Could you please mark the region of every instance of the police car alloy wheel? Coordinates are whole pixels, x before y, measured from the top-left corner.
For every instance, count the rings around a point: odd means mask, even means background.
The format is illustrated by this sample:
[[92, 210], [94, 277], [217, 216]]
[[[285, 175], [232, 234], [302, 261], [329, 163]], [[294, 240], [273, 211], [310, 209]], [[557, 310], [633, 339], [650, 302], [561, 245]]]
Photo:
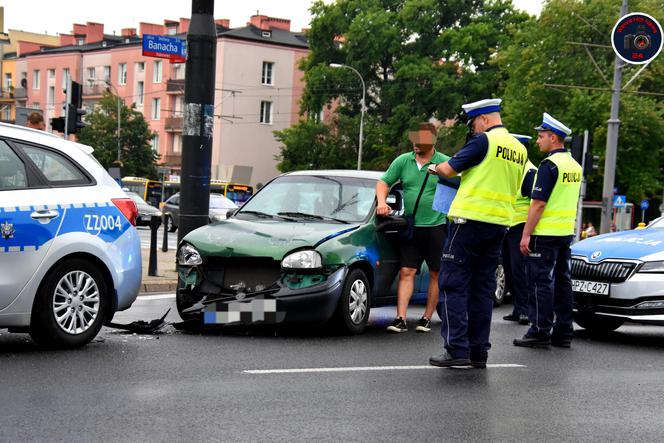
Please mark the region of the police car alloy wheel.
[[349, 273], [345, 280], [343, 290], [333, 320], [339, 330], [344, 333], [353, 334], [360, 334], [365, 330], [369, 315], [370, 309], [370, 288], [367, 277], [361, 269], [353, 269]]
[[95, 265], [86, 260], [75, 258], [66, 261], [55, 267], [42, 284], [34, 304], [30, 329], [30, 334], [36, 342], [48, 347], [73, 348], [85, 345], [97, 335], [110, 308], [110, 297], [104, 277]]

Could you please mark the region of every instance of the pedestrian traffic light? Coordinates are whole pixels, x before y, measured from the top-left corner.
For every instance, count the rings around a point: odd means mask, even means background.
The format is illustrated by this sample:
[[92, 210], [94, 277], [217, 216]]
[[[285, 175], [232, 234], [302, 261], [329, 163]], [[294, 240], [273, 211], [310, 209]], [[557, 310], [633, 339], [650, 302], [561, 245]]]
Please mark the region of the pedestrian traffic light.
[[86, 110], [82, 108], [82, 84], [72, 81], [70, 82], [70, 93], [68, 94], [67, 113], [67, 134], [76, 134], [81, 128], [85, 127], [85, 123], [82, 120], [82, 116], [86, 114]]
[[596, 173], [599, 168], [599, 155], [594, 155], [588, 151], [585, 156], [584, 171], [584, 176], [588, 176]]
[[61, 132], [65, 132], [65, 119], [62, 117], [55, 117], [57, 118], [52, 118], [50, 119], [50, 123], [52, 130], [58, 131]]
[[571, 136], [571, 153], [573, 158], [580, 164], [582, 164], [583, 158], [583, 136], [575, 134]]

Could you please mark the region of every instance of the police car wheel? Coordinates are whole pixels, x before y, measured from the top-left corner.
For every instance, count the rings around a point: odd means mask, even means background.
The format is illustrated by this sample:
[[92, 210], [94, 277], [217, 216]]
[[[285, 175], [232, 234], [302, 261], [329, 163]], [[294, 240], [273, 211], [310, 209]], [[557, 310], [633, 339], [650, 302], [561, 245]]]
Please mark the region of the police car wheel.
[[110, 308], [110, 295], [103, 276], [99, 269], [88, 261], [80, 259], [72, 259], [59, 264], [45, 278], [34, 301], [31, 319], [30, 334], [35, 341], [43, 346], [57, 348], [76, 348], [89, 343], [99, 332]]
[[506, 281], [505, 274], [503, 266], [499, 264], [496, 270], [496, 289], [494, 293], [494, 306], [500, 306], [503, 302], [505, 298], [506, 288]]
[[370, 311], [370, 288], [367, 277], [361, 269], [354, 269], [350, 271], [345, 280], [340, 299], [332, 320], [339, 332], [350, 334], [359, 334], [365, 331]]
[[626, 321], [620, 318], [604, 316], [590, 313], [576, 313], [573, 318], [577, 324], [589, 332], [604, 333], [613, 331], [620, 327]]
[[168, 232], [174, 232], [177, 230], [177, 226], [175, 225], [173, 220], [172, 215], [168, 215], [166, 219], [167, 226]]

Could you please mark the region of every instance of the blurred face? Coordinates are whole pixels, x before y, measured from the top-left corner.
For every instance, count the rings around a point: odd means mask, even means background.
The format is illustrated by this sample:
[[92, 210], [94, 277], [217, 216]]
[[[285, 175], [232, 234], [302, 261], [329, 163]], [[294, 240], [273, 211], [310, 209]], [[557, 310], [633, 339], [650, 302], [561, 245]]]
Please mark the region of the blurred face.
[[557, 139], [554, 133], [550, 131], [540, 131], [536, 142], [539, 148], [540, 152], [550, 152], [554, 147], [555, 142], [556, 144]]
[[27, 127], [40, 130], [45, 130], [45, 124], [43, 121], [35, 124], [34, 124], [30, 122], [27, 123]]

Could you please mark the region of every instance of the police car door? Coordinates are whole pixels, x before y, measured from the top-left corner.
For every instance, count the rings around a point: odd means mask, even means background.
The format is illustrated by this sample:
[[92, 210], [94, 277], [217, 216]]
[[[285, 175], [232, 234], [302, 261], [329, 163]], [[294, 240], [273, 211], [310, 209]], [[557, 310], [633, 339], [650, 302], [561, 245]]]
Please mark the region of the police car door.
[[6, 141], [0, 139], [0, 311], [9, 305], [20, 293], [43, 261], [56, 235], [62, 220], [61, 213], [57, 205], [57, 197], [54, 191], [47, 187], [34, 166], [21, 151], [12, 146]]

